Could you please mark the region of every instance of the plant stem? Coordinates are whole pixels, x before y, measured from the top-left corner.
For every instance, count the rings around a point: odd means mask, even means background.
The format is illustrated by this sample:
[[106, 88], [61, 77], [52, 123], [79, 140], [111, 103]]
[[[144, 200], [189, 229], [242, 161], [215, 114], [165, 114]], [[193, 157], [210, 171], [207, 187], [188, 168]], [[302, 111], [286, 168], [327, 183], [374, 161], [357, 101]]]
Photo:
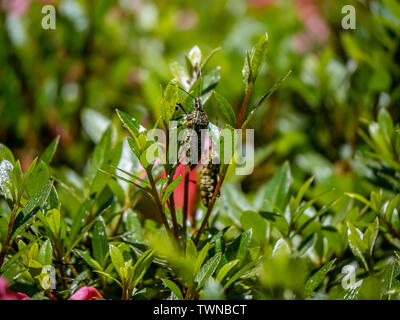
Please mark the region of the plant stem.
[[400, 240], [400, 233], [395, 229], [391, 223], [384, 218], [382, 218], [382, 219], [387, 226], [395, 237]]
[[188, 209], [188, 205], [189, 185], [189, 181], [190, 169], [189, 167], [185, 165], [184, 187], [184, 195], [183, 214], [183, 235], [184, 247], [186, 247], [186, 241], [187, 235], [186, 237], [187, 229]]
[[146, 170], [152, 190], [153, 197], [156, 204], [158, 215], [165, 227], [167, 232], [171, 235], [171, 231], [163, 209], [156, 187], [154, 179], [152, 175], [151, 170], [147, 169]]
[[184, 299], [185, 300], [190, 300], [191, 294], [191, 288], [189, 287], [186, 292]]
[[253, 82], [249, 83], [248, 88], [246, 92], [245, 96], [242, 102], [241, 108], [239, 112], [239, 114], [237, 118], [236, 129], [240, 129], [244, 120], [244, 118], [247, 107], [249, 101], [253, 86]]
[[[174, 233], [175, 238], [179, 245], [179, 231], [176, 214], [176, 210], [174, 196], [174, 192], [172, 192], [167, 203], [171, 214], [172, 221]], [[169, 146], [170, 133], [168, 128], [166, 124], [164, 124], [166, 129], [166, 159], [169, 159]], [[169, 166], [165, 165], [165, 171], [167, 176], [169, 173], [168, 180], [168, 185], [173, 181], [174, 173], [175, 175], [176, 168], [173, 167], [171, 171], [173, 171], [168, 173], [168, 167]]]
[[[177, 221], [175, 205], [174, 196], [174, 192], [172, 192], [169, 198], [168, 205], [169, 209], [171, 213], [172, 222], [174, 231], [174, 235], [177, 241], [179, 242], [179, 230]], [[169, 178], [168, 185], [172, 182], [174, 174], [173, 173], [169, 175]]]
[[202, 233], [204, 230], [206, 226], [217, 197], [218, 197], [219, 191], [222, 185], [223, 181], [225, 177], [228, 166], [225, 166], [222, 170], [219, 176], [218, 182], [213, 194], [210, 202], [205, 216], [200, 227], [195, 239], [194, 242], [197, 245]]
[[[114, 236], [117, 233], [120, 226], [122, 224], [123, 218], [124, 215], [127, 210], [132, 207], [132, 203], [130, 197], [128, 193], [126, 193], [125, 196], [125, 202], [123, 207], [119, 215], [117, 223], [113, 229], [110, 234], [110, 236]], [[134, 202], [136, 205], [136, 201]], [[136, 200], [136, 196], [135, 199]]]

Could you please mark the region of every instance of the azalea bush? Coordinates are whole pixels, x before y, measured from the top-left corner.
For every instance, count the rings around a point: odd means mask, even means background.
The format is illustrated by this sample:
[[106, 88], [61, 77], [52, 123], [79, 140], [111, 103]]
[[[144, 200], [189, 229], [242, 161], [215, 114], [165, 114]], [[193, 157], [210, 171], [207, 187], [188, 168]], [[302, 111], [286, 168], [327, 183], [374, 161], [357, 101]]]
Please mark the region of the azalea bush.
[[[135, 10], [125, 2], [97, 1], [92, 11], [84, 1], [54, 1], [61, 14], [57, 28], [32, 57], [30, 51], [48, 31], [40, 30], [23, 35], [37, 21], [39, 2], [35, 2], [22, 13], [11, 12], [9, 7], [2, 10], [1, 41], [8, 44], [0, 52], [5, 71], [0, 74], [0, 299], [100, 300], [105, 299], [141, 300], [306, 299], [399, 299], [400, 290], [400, 145], [399, 104], [400, 72], [398, 66], [400, 7], [394, 0], [371, 1], [369, 6], [356, 2], [358, 28], [350, 32], [340, 28], [342, 1], [247, 1], [248, 12], [231, 0], [223, 7], [198, 4], [184, 10], [175, 1], [169, 6], [144, 2]], [[188, 134], [173, 149], [171, 135], [181, 136], [188, 128], [205, 135], [197, 141]], [[214, 164], [214, 150], [231, 149], [231, 154], [220, 153]], [[218, 22], [225, 15], [230, 31]], [[34, 61], [41, 63], [44, 71], [36, 70]], [[206, 27], [198, 18], [213, 20]], [[242, 173], [247, 160], [252, 168]], [[199, 164], [191, 158], [196, 149]], [[133, 26], [128, 20], [132, 16], [138, 19]], [[170, 31], [180, 32], [181, 42]], [[67, 30], [72, 29], [75, 37], [70, 39]], [[172, 25], [178, 15], [180, 24]], [[18, 24], [22, 29], [10, 30]]]

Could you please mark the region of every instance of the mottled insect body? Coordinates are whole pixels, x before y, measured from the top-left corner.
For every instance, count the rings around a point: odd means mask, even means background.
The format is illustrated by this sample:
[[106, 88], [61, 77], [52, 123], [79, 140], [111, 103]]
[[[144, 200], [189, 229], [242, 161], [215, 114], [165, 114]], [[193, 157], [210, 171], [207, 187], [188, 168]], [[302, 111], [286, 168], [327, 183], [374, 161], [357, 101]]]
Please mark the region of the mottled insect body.
[[208, 127], [209, 121], [208, 117], [204, 109], [202, 104], [200, 98], [194, 98], [194, 109], [191, 113], [187, 113], [180, 102], [177, 103], [177, 107], [179, 107], [183, 110], [186, 115], [186, 119], [182, 124], [186, 126], [190, 129], [197, 130], [205, 129]]
[[191, 112], [188, 116], [188, 125], [187, 123], [188, 128], [195, 129], [193, 130], [201, 129], [205, 129], [208, 127], [209, 121], [208, 117], [205, 111], [201, 102], [200, 98], [195, 98], [195, 103], [193, 112]]
[[[186, 114], [187, 118], [182, 124], [186, 126], [189, 129], [193, 130], [193, 132], [188, 134], [184, 143], [188, 146], [190, 146], [185, 153], [186, 158], [185, 161], [189, 166], [191, 170], [195, 168], [199, 162], [199, 160], [201, 157], [201, 129], [208, 129], [209, 120], [207, 115], [202, 105], [200, 98], [194, 98], [194, 109], [191, 113], [187, 113], [181, 104], [177, 102], [177, 104]], [[191, 155], [191, 150], [197, 148], [197, 161], [192, 162], [190, 161]], [[193, 145], [196, 143], [196, 139], [192, 138], [195, 134], [197, 138], [197, 145]]]
[[209, 206], [211, 200], [217, 185], [218, 181], [219, 174], [220, 168], [219, 160], [217, 155], [210, 150], [208, 157], [202, 164], [200, 172], [200, 193], [203, 204], [207, 207]]

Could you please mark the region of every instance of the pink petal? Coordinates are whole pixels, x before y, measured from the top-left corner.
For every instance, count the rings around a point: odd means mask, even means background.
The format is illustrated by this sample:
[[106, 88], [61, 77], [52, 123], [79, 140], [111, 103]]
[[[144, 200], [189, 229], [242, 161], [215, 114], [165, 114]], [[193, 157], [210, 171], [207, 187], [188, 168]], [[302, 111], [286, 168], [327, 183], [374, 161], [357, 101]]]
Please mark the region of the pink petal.
[[8, 288], [8, 282], [4, 278], [0, 277], [0, 300], [31, 300], [31, 298], [25, 294], [23, 293], [16, 292], [18, 293], [16, 293]]
[[31, 300], [31, 298], [25, 294], [24, 293], [16, 292], [15, 295], [17, 296], [17, 300]]
[[75, 292], [68, 300], [98, 300], [93, 298], [96, 297], [102, 298], [101, 294], [94, 288], [93, 287], [85, 286]]

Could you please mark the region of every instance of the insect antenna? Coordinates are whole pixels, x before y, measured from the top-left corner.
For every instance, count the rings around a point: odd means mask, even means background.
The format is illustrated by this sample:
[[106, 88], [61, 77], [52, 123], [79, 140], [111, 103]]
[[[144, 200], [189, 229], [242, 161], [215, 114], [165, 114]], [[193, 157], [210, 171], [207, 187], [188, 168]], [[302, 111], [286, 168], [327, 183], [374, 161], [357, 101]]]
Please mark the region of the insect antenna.
[[175, 84], [172, 84], [175, 86], [179, 89], [183, 91], [188, 95], [194, 99], [196, 98], [183, 88]]
[[201, 96], [202, 86], [202, 79], [201, 68], [198, 72], [198, 80], [199, 78], [198, 85], [198, 98], [202, 97]]

